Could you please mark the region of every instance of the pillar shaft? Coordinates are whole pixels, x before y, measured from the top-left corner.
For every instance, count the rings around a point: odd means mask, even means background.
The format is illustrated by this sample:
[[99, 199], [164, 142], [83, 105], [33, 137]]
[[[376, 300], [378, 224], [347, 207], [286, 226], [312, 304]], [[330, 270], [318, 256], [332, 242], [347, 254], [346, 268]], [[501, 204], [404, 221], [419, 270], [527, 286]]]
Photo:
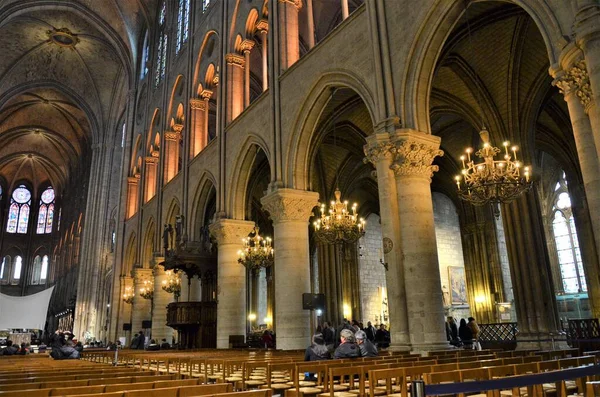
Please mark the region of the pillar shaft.
[[388, 270], [386, 274], [386, 285], [388, 294], [391, 342], [397, 348], [409, 348], [410, 343], [406, 301], [404, 270], [402, 258], [400, 232], [400, 219], [398, 213], [397, 191], [393, 172], [391, 168], [395, 146], [390, 142], [388, 133], [378, 133], [367, 138], [365, 149], [366, 158], [376, 166], [381, 219], [382, 236], [384, 244], [384, 262], [388, 264]]
[[268, 88], [268, 51], [267, 43], [268, 31], [266, 28], [260, 30], [261, 41], [262, 47], [261, 46], [262, 54], [261, 52], [262, 60], [262, 84], [263, 92], [267, 90]]
[[146, 157], [146, 171], [145, 180], [146, 178], [145, 189], [144, 202], [147, 202], [156, 195], [156, 186], [157, 182], [156, 177], [157, 173], [158, 157], [152, 156], [150, 157]]
[[218, 247], [217, 264], [218, 268], [217, 295], [217, 348], [229, 348], [229, 335], [245, 335], [246, 331], [246, 269], [237, 262], [238, 252], [242, 247], [242, 238], [247, 237], [254, 227], [254, 222], [227, 219], [221, 219], [210, 225], [211, 234], [217, 239]]
[[279, 0], [279, 23], [280, 65], [281, 71], [285, 70], [295, 63], [299, 58], [300, 54], [299, 35], [299, 21], [298, 14], [302, 4], [300, 0]]
[[243, 57], [237, 54], [230, 53], [225, 56], [225, 60], [227, 65], [227, 71], [228, 75], [227, 84], [227, 107], [226, 112], [227, 118], [227, 122], [229, 122], [236, 118], [244, 109], [244, 68], [245, 62]]
[[392, 139], [396, 145], [394, 162], [392, 166], [395, 174], [397, 194], [398, 215], [400, 220], [401, 251], [404, 255], [404, 267], [406, 298], [411, 345], [414, 350], [429, 350], [447, 347], [444, 323], [443, 299], [440, 279], [434, 223], [433, 206], [430, 186], [432, 174], [439, 168], [431, 165], [435, 157], [444, 154], [438, 149], [440, 138], [411, 130], [398, 130]]
[[162, 285], [163, 280], [167, 280], [167, 276], [163, 266], [156, 264], [153, 269], [154, 281], [154, 293], [152, 302], [153, 306], [152, 311], [152, 326], [151, 337], [158, 341], [165, 339], [170, 343], [172, 340], [174, 330], [166, 325], [167, 317], [167, 305], [175, 300], [174, 299], [173, 295], [163, 290]]
[[181, 139], [181, 132], [166, 132], [165, 135], [165, 154], [166, 152], [165, 173], [164, 177], [166, 182], [168, 182], [176, 176], [178, 172], [179, 158], [179, 143]]
[[[152, 269], [136, 268], [134, 270], [134, 279], [133, 281], [134, 285], [133, 290], [135, 295], [132, 307], [132, 312], [131, 321], [133, 334], [142, 330], [142, 322], [146, 320], [152, 320], [152, 300], [142, 298], [139, 294], [140, 289], [144, 287], [144, 280], [153, 280], [153, 273]], [[166, 323], [166, 316], [165, 321]]]
[[307, 42], [309, 49], [313, 48], [315, 44], [315, 36], [314, 19], [313, 4], [313, 0], [306, 0], [307, 12], [307, 21], [308, 33]]
[[138, 205], [139, 181], [139, 174], [132, 177], [128, 177], [128, 185], [126, 211], [126, 217], [129, 218], [134, 215], [137, 211]]
[[348, 0], [341, 0], [341, 4], [342, 20], [345, 20], [349, 15], [349, 11]]
[[206, 127], [207, 115], [207, 103], [205, 100], [197, 99], [190, 100], [191, 115], [190, 148], [190, 158], [194, 158], [207, 144], [207, 131]]
[[262, 206], [268, 211], [273, 222], [274, 228], [275, 267], [276, 271], [275, 282], [275, 317], [277, 337], [277, 348], [283, 350], [302, 349], [306, 347], [310, 340], [310, 319], [309, 312], [302, 309], [302, 294], [310, 291], [310, 267], [308, 229], [308, 221], [313, 209], [318, 203], [318, 193], [288, 189], [277, 189], [261, 199]]

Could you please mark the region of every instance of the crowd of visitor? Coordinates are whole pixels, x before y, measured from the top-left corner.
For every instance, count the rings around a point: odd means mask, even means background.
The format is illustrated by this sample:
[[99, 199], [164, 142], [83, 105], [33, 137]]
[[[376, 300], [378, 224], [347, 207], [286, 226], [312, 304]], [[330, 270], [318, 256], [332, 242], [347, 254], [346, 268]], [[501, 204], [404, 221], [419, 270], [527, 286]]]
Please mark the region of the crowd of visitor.
[[456, 319], [450, 316], [448, 316], [445, 324], [447, 340], [455, 347], [463, 347], [466, 349], [474, 349], [481, 350], [481, 346], [477, 339], [480, 333], [480, 329], [477, 323], [473, 317], [469, 317], [467, 321], [463, 317], [460, 321], [460, 325], [457, 327]]

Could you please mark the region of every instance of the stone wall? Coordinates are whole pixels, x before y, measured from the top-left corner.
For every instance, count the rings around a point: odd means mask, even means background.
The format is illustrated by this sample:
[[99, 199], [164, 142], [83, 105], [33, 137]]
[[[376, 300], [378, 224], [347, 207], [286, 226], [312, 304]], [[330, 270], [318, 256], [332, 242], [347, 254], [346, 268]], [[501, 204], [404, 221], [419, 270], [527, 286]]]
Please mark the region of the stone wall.
[[455, 206], [451, 199], [441, 193], [433, 192], [432, 195], [437, 248], [442, 288], [444, 295], [444, 305], [446, 310], [446, 314], [457, 318], [457, 319], [469, 317], [470, 313], [468, 305], [450, 305], [450, 292], [449, 267], [464, 267], [464, 260], [459, 220], [457, 211]]
[[505, 293], [505, 301], [513, 303], [511, 306], [511, 319], [509, 320], [505, 318], [501, 321], [516, 321], [516, 309], [514, 305], [514, 297], [511, 277], [509, 263], [507, 247], [505, 234], [503, 224], [502, 215], [496, 222], [497, 242], [498, 246], [500, 261], [502, 272], [503, 285]]
[[[383, 255], [382, 234], [379, 215], [371, 214], [366, 220], [366, 233], [359, 241], [359, 268], [360, 290], [362, 313], [362, 320], [365, 324], [370, 320], [373, 324], [381, 322], [382, 308], [382, 289], [384, 294], [386, 290], [386, 280], [385, 267], [379, 262]], [[390, 320], [383, 320], [387, 323]]]

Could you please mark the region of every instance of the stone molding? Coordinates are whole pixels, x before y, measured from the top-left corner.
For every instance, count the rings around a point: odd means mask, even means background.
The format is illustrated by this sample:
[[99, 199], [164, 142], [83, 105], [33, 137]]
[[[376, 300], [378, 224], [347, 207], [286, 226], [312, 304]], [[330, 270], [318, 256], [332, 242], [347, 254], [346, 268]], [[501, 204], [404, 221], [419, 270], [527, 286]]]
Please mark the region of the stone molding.
[[302, 0], [279, 0], [279, 3], [284, 3], [290, 4], [296, 7], [298, 11], [299, 10], [300, 10], [302, 6]]
[[[200, 92], [200, 97], [205, 101], [207, 101], [212, 97], [213, 93], [213, 91], [208, 89], [203, 89], [201, 93]], [[219, 78], [217, 74], [215, 78]], [[216, 84], [215, 82], [215, 86], [218, 82], [218, 80]]]
[[227, 64], [230, 64], [235, 66], [244, 67], [245, 63], [245, 61], [244, 57], [238, 54], [233, 53], [229, 53], [225, 55], [225, 60]]
[[154, 155], [152, 156], [147, 156], [145, 159], [147, 164], [154, 163], [156, 164], [159, 161], [158, 156], [154, 156]]
[[256, 30], [262, 33], [263, 32], [268, 32], [268, 22], [266, 19], [262, 19], [256, 23]]
[[274, 223], [289, 221], [302, 221], [307, 222], [312, 214], [313, 208], [318, 205], [319, 193], [300, 190], [283, 188], [279, 188], [260, 199], [264, 209], [269, 212], [270, 216]]
[[160, 258], [154, 258], [156, 259], [156, 263], [151, 270], [152, 270], [152, 273], [153, 277], [157, 277], [165, 274], [164, 266], [158, 264], [163, 261], [158, 259]]
[[592, 103], [593, 99], [588, 73], [585, 60], [580, 60], [568, 70], [559, 74], [553, 83], [560, 91], [565, 96], [573, 92], [577, 95], [582, 105], [587, 112]]
[[367, 144], [363, 148], [365, 155], [364, 162], [372, 162], [375, 166], [377, 162], [384, 159], [388, 159], [392, 158], [395, 150], [395, 145], [386, 138], [386, 141], [380, 140], [371, 140], [367, 139]]
[[197, 99], [193, 98], [195, 99], [190, 99], [190, 105], [191, 109], [195, 110], [199, 110], [202, 111], [206, 110], [206, 103], [204, 100], [200, 99]]
[[242, 52], [250, 52], [255, 45], [255, 43], [253, 40], [245, 39], [241, 42], [241, 43], [240, 47]]
[[140, 180], [140, 176], [141, 175], [137, 174], [136, 175], [128, 177], [127, 180], [128, 180], [128, 184], [133, 185], [138, 185], [138, 184]]
[[210, 234], [215, 237], [219, 245], [235, 244], [242, 245], [242, 239], [247, 237], [249, 233], [253, 230], [255, 223], [250, 221], [237, 220], [233, 219], [220, 219], [209, 226]]
[[179, 132], [175, 132], [175, 131], [173, 132], [165, 132], [165, 140], [170, 141], [179, 141], [181, 138], [181, 133]]
[[132, 271], [135, 283], [142, 283], [146, 280], [152, 279], [153, 275], [153, 269], [146, 268], [142, 268], [138, 267], [139, 268], [134, 268]]
[[415, 177], [426, 178], [430, 183], [434, 172], [439, 170], [438, 165], [432, 165], [434, 158], [438, 156], [443, 156], [444, 152], [439, 149], [440, 138], [432, 135], [410, 130], [401, 130], [395, 134], [393, 141], [395, 142], [394, 155], [394, 162], [390, 168], [394, 171], [395, 175], [401, 177]]

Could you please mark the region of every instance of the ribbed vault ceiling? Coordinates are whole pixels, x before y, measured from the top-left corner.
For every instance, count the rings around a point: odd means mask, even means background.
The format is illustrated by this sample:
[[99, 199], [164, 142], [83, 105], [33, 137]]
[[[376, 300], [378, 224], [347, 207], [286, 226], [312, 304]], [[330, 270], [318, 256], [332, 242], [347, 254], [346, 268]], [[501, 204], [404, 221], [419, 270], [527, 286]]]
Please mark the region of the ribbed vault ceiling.
[[28, 180], [35, 185], [47, 181], [60, 190], [89, 151], [92, 144], [105, 142], [117, 119], [123, 111], [127, 92], [131, 80], [132, 60], [136, 58], [138, 41], [147, 20], [151, 20], [147, 10], [154, 12], [156, 1], [124, 0], [49, 1], [45, 0], [3, 0], [0, 4], [0, 47], [2, 51], [0, 58], [0, 175], [11, 185], [21, 180]]

